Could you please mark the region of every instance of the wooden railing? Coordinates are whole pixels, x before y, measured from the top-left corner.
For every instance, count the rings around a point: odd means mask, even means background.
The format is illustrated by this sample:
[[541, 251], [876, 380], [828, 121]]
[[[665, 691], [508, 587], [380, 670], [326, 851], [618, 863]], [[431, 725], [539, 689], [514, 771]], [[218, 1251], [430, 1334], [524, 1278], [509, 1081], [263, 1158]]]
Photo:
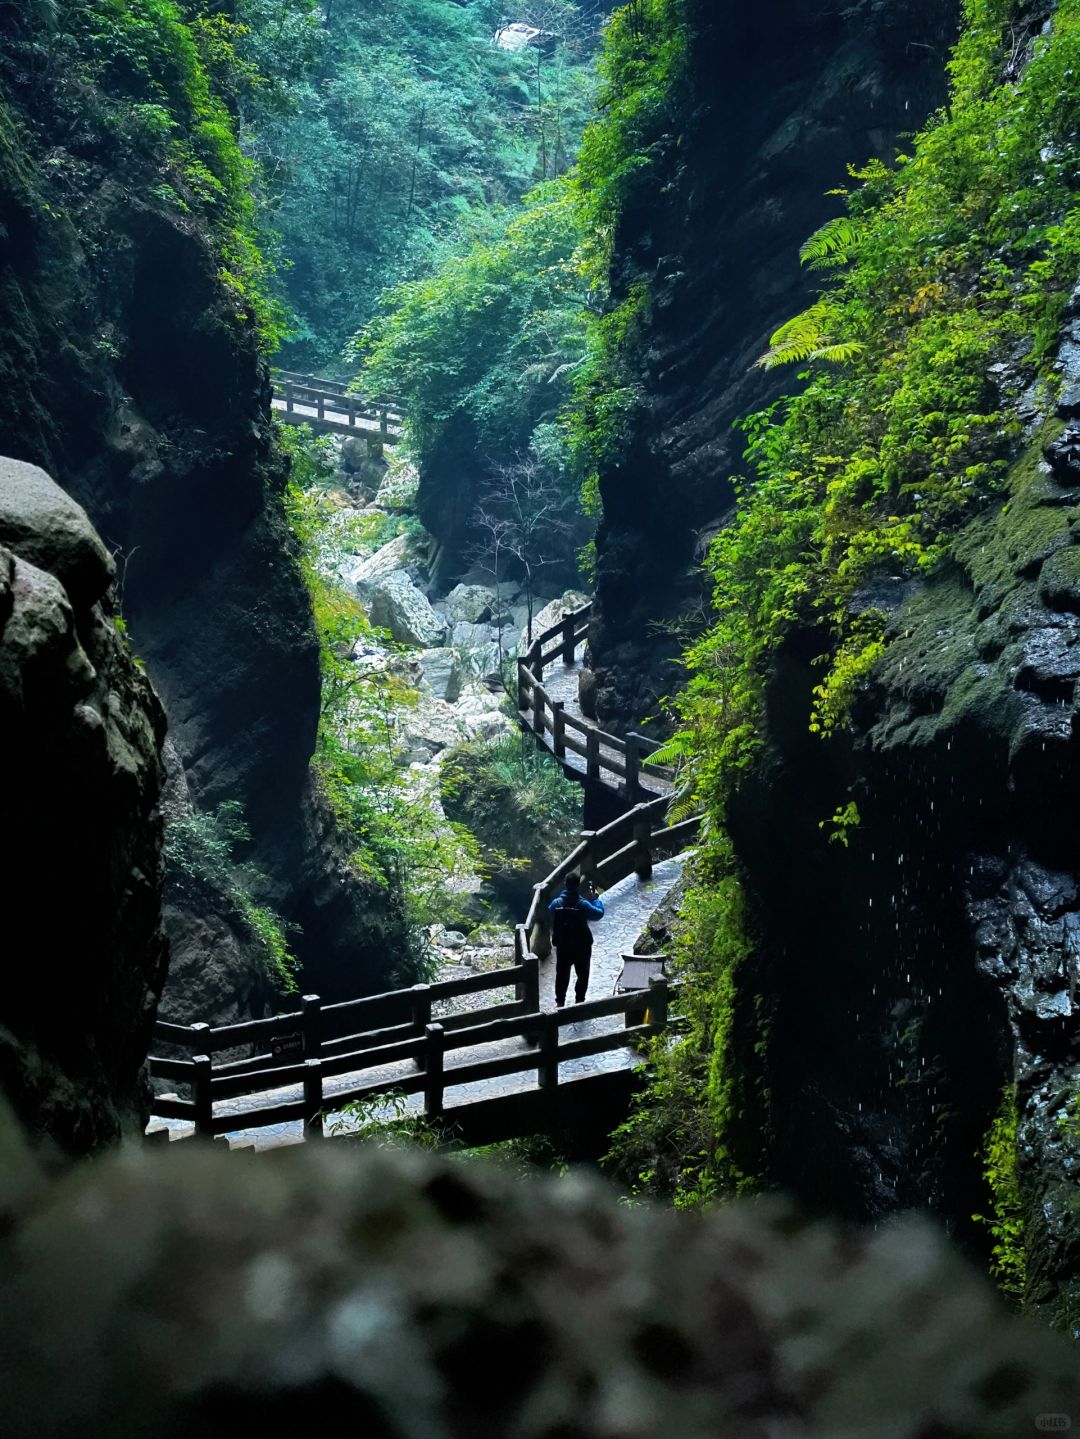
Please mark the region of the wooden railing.
[[[335, 1006], [322, 1006], [316, 996], [306, 996], [299, 1012], [267, 1020], [212, 1029], [205, 1025], [179, 1026], [158, 1022], [154, 1034], [161, 1041], [198, 1050], [189, 1060], [150, 1059], [153, 1077], [192, 1086], [192, 1099], [159, 1098], [153, 1103], [156, 1116], [190, 1122], [196, 1135], [205, 1138], [292, 1121], [302, 1121], [305, 1138], [324, 1138], [325, 1115], [357, 1101], [369, 1102], [393, 1094], [423, 1094], [425, 1115], [433, 1119], [444, 1115], [446, 1089], [534, 1070], [540, 1090], [555, 1091], [562, 1063], [610, 1051], [663, 1032], [667, 1024], [670, 989], [667, 979], [654, 980], [650, 989], [579, 1004], [567, 1011], [539, 1013], [536, 956], [528, 956], [524, 965], [468, 980], [449, 982]], [[326, 1017], [383, 1001], [412, 1003], [414, 1015], [411, 1025], [350, 1036], [348, 1043], [364, 1042], [345, 1054], [327, 1052], [347, 1041], [320, 1041]], [[431, 996], [463, 993], [513, 982], [515, 975], [527, 993], [521, 1013], [506, 1017], [507, 1006], [430, 1021]], [[283, 1035], [301, 1042], [303, 1060], [256, 1069], [252, 1060], [213, 1069], [211, 1052], [246, 1041], [257, 1027], [260, 1038]], [[296, 1085], [302, 1086], [302, 1098], [238, 1112], [214, 1115], [215, 1102]], [[398, 1061], [414, 1061], [418, 1072], [372, 1082], [360, 1082], [326, 1096], [324, 1081], [339, 1074], [354, 1075]], [[528, 1041], [522, 1051], [450, 1067], [445, 1064], [446, 1053], [513, 1038]], [[622, 1014], [625, 1028], [583, 1038], [561, 1039], [562, 1026]]]
[[574, 871], [593, 883], [599, 891], [607, 890], [634, 872], [647, 879], [658, 860], [675, 857], [696, 842], [701, 824], [700, 815], [671, 826], [666, 823], [671, 801], [667, 795], [641, 804], [601, 830], [583, 832], [579, 844], [543, 881], [536, 885], [526, 924], [518, 931], [525, 936], [519, 951], [546, 957], [551, 948], [548, 906], [562, 889], [569, 874]]
[[[675, 778], [671, 767], [651, 764], [649, 759], [661, 747], [659, 743], [635, 732], [622, 737], [604, 731], [595, 724], [567, 712], [564, 701], [553, 700], [544, 685], [544, 674], [554, 662], [574, 666], [577, 649], [588, 635], [593, 604], [588, 603], [536, 638], [526, 655], [518, 659], [518, 721], [548, 749], [572, 777], [598, 782], [616, 791], [631, 806], [657, 792], [647, 781], [654, 777], [665, 790]], [[642, 765], [649, 766], [643, 783]]]
[[[191, 1099], [157, 1097], [152, 1108], [159, 1118], [190, 1122], [197, 1136], [208, 1137], [300, 1120], [306, 1137], [322, 1138], [325, 1112], [390, 1094], [424, 1094], [424, 1112], [433, 1119], [443, 1115], [445, 1089], [535, 1070], [540, 1090], [555, 1091], [562, 1063], [620, 1048], [635, 1039], [654, 1036], [666, 1028], [671, 987], [665, 979], [653, 980], [649, 990], [619, 994], [548, 1014], [540, 1012], [539, 963], [551, 950], [548, 906], [574, 870], [605, 891], [634, 872], [647, 878], [657, 860], [677, 856], [697, 840], [700, 817], [669, 826], [670, 793], [634, 806], [601, 830], [583, 832], [576, 848], [535, 888], [526, 922], [514, 930], [515, 965], [506, 969], [328, 1005], [315, 995], [304, 996], [299, 1010], [269, 1018], [213, 1028], [203, 1022], [186, 1026], [157, 1021], [153, 1035], [161, 1044], [190, 1051], [192, 1058], [150, 1057], [151, 1077], [191, 1087]], [[521, 664], [520, 683], [531, 691], [533, 711], [543, 713], [543, 666], [573, 654], [585, 633], [591, 606], [585, 607], [539, 638]], [[515, 1000], [433, 1020], [435, 1002], [513, 987]], [[530, 1042], [519, 1052], [447, 1068], [446, 1053], [517, 1037]], [[214, 1114], [214, 1103], [291, 1087], [302, 1087], [302, 1097], [239, 1112]], [[354, 1084], [328, 1095], [324, 1089], [327, 1078], [359, 1074], [402, 1061], [414, 1061], [418, 1072]], [[561, 1026], [622, 1014], [625, 1028], [563, 1041]], [[213, 1054], [247, 1045], [254, 1047], [252, 1056], [214, 1066]]]
[[[352, 430], [388, 445], [396, 444], [405, 417], [400, 403], [390, 398], [366, 400], [349, 393], [346, 383], [277, 369], [273, 374], [273, 394], [275, 399], [284, 401], [284, 414], [293, 415], [297, 423], [316, 423], [340, 430]], [[312, 416], [295, 409], [299, 405], [315, 411]], [[360, 422], [373, 421], [378, 432]]]

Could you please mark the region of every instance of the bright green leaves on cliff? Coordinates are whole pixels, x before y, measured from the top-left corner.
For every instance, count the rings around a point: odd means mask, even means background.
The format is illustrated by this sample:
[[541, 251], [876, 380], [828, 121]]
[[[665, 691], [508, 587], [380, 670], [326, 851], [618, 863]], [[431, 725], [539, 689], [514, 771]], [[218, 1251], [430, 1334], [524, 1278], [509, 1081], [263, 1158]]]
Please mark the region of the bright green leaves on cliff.
[[[289, 268], [283, 279], [295, 319], [289, 363], [304, 368], [326, 364], [338, 369], [346, 341], [373, 318], [384, 290], [438, 270], [444, 261], [469, 249], [475, 240], [497, 243], [504, 216], [536, 185], [562, 175], [572, 163], [591, 100], [596, 21], [565, 0], [544, 0], [545, 24], [562, 38], [552, 54], [536, 48], [513, 54], [492, 44], [502, 9], [492, 2], [460, 6], [447, 0], [336, 0], [325, 11], [323, 59], [315, 70], [291, 84], [288, 113], [256, 115], [248, 129], [251, 146], [272, 179], [267, 194], [267, 222], [279, 232]], [[264, 50], [274, 45], [270, 16], [254, 16], [254, 0], [241, 0], [240, 11]], [[272, 60], [258, 59], [274, 73]]]
[[[418, 933], [422, 925], [458, 920], [462, 896], [451, 892], [454, 880], [480, 869], [479, 845], [464, 827], [445, 820], [439, 812], [436, 782], [429, 777], [427, 792], [409, 768], [409, 746], [402, 741], [403, 718], [417, 704], [417, 693], [394, 660], [389, 635], [373, 629], [354, 592], [348, 592], [334, 572], [356, 547], [373, 547], [382, 537], [349, 520], [326, 498], [325, 488], [334, 473], [325, 460], [321, 443], [299, 428], [285, 428], [282, 441], [292, 458], [292, 478], [285, 497], [286, 517], [299, 543], [301, 568], [310, 594], [320, 643], [321, 708], [313, 770], [350, 849], [349, 861], [356, 874], [389, 891], [401, 905], [412, 932], [416, 951], [407, 979], [419, 977], [425, 961]], [[367, 664], [353, 657], [358, 644], [367, 652]]]
[[[47, 64], [56, 75], [69, 64], [94, 99], [87, 111], [139, 158], [160, 164], [162, 177], [151, 193], [168, 208], [199, 217], [220, 258], [220, 277], [233, 295], [240, 320], [254, 319], [268, 345], [276, 345], [280, 331], [279, 309], [270, 297], [267, 270], [257, 239], [252, 165], [240, 150], [236, 122], [217, 86], [230, 76], [233, 88], [257, 84], [254, 69], [235, 52], [235, 41], [244, 31], [220, 18], [168, 0], [78, 0], [58, 11]], [[131, 158], [117, 158], [120, 171], [130, 168]]]
[[740, 484], [737, 520], [716, 539], [711, 556], [718, 621], [689, 656], [695, 674], [682, 708], [687, 727], [679, 743], [697, 766], [700, 798], [721, 805], [734, 776], [756, 750], [764, 681], [774, 652], [794, 626], [819, 630], [824, 652], [811, 727], [826, 735], [840, 727], [885, 645], [885, 615], [856, 602], [859, 588], [871, 575], [903, 577], [938, 564], [959, 524], [999, 495], [1021, 429], [1010, 405], [1044, 368], [1080, 264], [1080, 217], [1075, 188], [1080, 120], [1080, 0], [1061, 0], [1050, 31], [1024, 47], [1006, 24], [1013, 8], [991, 0], [968, 0], [966, 29], [951, 61], [952, 100], [892, 169], [877, 161], [853, 173], [847, 213], [808, 240], [802, 258], [835, 278], [820, 300], [778, 332], [765, 363], [812, 362], [801, 393], [746, 422], [751, 483]]
[[295, 993], [297, 963], [290, 950], [286, 930], [281, 918], [272, 910], [255, 902], [251, 893], [266, 881], [251, 865], [240, 863], [236, 855], [251, 838], [240, 803], [228, 800], [210, 812], [194, 810], [169, 822], [165, 837], [165, 894], [173, 902], [192, 906], [196, 912], [218, 913], [238, 930], [258, 966], [260, 977], [269, 982], [279, 994]]
[[[599, 64], [598, 115], [584, 132], [578, 168], [571, 182], [583, 232], [581, 260], [584, 276], [598, 298], [607, 291], [616, 224], [636, 185], [649, 174], [661, 141], [669, 130], [687, 53], [682, 0], [635, 0], [615, 11], [605, 33]], [[586, 511], [595, 515], [601, 510], [597, 475], [602, 464], [616, 459], [640, 395], [636, 361], [638, 344], [650, 300], [647, 284], [638, 282], [603, 312], [590, 314], [584, 357], [574, 376], [574, 393], [564, 419], [572, 461], [582, 483]]]
[[615, 227], [635, 179], [649, 169], [652, 149], [662, 137], [673, 115], [672, 101], [686, 57], [686, 40], [682, 0], [631, 0], [617, 9], [608, 25], [599, 64], [600, 88], [597, 103], [599, 117], [589, 125], [583, 138], [578, 169], [578, 187], [596, 254], [596, 268], [606, 281]]
[[411, 417], [411, 439], [423, 465], [447, 421], [461, 412], [472, 418], [481, 448], [497, 454], [526, 447], [533, 428], [544, 419], [552, 420], [568, 393], [568, 375], [584, 354], [586, 293], [576, 257], [582, 234], [575, 207], [564, 185], [552, 184], [535, 191], [521, 213], [513, 216], [496, 238], [447, 261], [433, 277], [403, 285], [388, 297], [388, 315], [374, 323], [357, 345], [364, 362], [364, 389], [401, 396]]
[[991, 1257], [991, 1270], [1002, 1292], [1017, 1304], [1023, 1300], [1027, 1281], [1027, 1268], [1022, 1197], [1019, 1184], [1017, 1142], [1018, 1115], [1016, 1089], [1010, 1084], [1002, 1093], [1001, 1105], [986, 1136], [983, 1173], [992, 1201], [992, 1213], [988, 1216], [976, 1214], [973, 1219], [988, 1226], [994, 1241]]

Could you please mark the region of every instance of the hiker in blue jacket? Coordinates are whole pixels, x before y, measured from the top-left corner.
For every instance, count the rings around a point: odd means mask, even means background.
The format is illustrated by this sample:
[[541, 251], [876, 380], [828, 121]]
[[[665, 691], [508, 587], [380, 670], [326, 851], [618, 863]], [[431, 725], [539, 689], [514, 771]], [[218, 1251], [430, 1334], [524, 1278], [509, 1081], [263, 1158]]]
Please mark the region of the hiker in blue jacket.
[[581, 892], [580, 875], [573, 873], [567, 876], [564, 889], [548, 908], [552, 918], [552, 940], [556, 955], [555, 999], [557, 1010], [564, 1007], [571, 969], [575, 972], [575, 999], [579, 1003], [585, 1000], [589, 980], [593, 939], [589, 924], [604, 916], [604, 905], [594, 891], [592, 897], [585, 897]]

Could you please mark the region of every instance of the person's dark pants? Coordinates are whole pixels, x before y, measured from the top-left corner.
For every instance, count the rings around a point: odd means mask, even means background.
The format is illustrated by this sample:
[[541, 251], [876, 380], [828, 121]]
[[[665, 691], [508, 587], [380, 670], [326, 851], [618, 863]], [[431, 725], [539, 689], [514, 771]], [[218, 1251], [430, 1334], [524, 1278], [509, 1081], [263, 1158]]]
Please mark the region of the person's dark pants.
[[556, 950], [555, 998], [557, 1005], [562, 1006], [565, 1002], [571, 971], [575, 972], [575, 1002], [583, 1002], [586, 996], [591, 966], [591, 952], [576, 954], [572, 951]]

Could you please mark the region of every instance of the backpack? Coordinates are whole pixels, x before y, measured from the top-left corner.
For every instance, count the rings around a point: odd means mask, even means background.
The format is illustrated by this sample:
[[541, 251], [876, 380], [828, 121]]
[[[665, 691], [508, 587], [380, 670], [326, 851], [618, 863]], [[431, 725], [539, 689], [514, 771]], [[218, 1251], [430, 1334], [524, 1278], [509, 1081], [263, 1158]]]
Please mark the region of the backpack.
[[552, 943], [555, 948], [566, 953], [576, 953], [588, 952], [592, 946], [592, 936], [585, 911], [579, 904], [569, 905], [565, 901], [552, 912]]

